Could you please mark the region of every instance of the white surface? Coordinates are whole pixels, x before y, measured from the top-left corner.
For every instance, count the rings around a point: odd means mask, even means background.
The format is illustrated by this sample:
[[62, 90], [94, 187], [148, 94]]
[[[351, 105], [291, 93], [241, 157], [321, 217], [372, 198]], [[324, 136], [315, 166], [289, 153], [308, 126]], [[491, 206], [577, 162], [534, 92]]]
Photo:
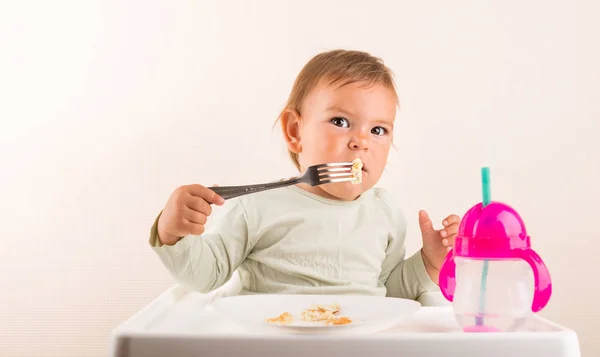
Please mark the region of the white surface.
[[[397, 325], [413, 315], [420, 307], [419, 302], [403, 299], [390, 299], [382, 297], [365, 296], [295, 295], [247, 295], [222, 298], [215, 301], [210, 306], [218, 315], [228, 318], [234, 323], [247, 328], [250, 331], [266, 331], [281, 330], [285, 332], [331, 334], [349, 334], [375, 332], [387, 329]], [[353, 320], [352, 324], [333, 326], [324, 326], [322, 322], [306, 322], [301, 320], [302, 312], [314, 305], [329, 305], [333, 303], [339, 304], [340, 309], [336, 316], [344, 316]], [[290, 324], [284, 325], [266, 324], [264, 319], [278, 316], [284, 312], [292, 313], [294, 319]]]
[[447, 0], [427, 1], [401, 0], [342, 1], [152, 0], [3, 0], [0, 8], [0, 357], [106, 357], [108, 333], [174, 283], [147, 244], [149, 227], [175, 187], [185, 184], [242, 184], [293, 176], [295, 172], [286, 155], [278, 127], [271, 128], [302, 65], [317, 51], [340, 47], [366, 50], [382, 57], [397, 75], [401, 107], [395, 127], [395, 145], [382, 185], [397, 194], [408, 221], [407, 251], [410, 255], [421, 247], [416, 211], [426, 208], [436, 224], [450, 212], [461, 214], [480, 197], [479, 166], [491, 165], [493, 198], [512, 204], [523, 215], [535, 249], [547, 264], [553, 279], [553, 295], [542, 315], [576, 330], [581, 339], [584, 357], [600, 356], [600, 285], [592, 278], [599, 275], [598, 255], [600, 203], [600, 49], [598, 45], [600, 1]]
[[528, 322], [528, 332], [509, 333], [471, 334], [463, 333], [455, 321], [450, 307], [423, 307], [411, 318], [396, 327], [373, 334], [350, 335], [340, 334], [290, 334], [282, 330], [264, 331], [250, 331], [204, 308], [215, 297], [187, 292], [184, 288], [176, 286], [168, 290], [153, 302], [115, 330], [111, 336], [110, 357], [141, 357], [168, 356], [172, 357], [203, 356], [225, 357], [242, 356], [277, 357], [281, 356], [298, 357], [315, 356], [342, 357], [406, 355], [421, 357], [457, 356], [466, 357], [500, 357], [513, 356], [580, 357], [579, 344], [575, 332], [536, 316]]

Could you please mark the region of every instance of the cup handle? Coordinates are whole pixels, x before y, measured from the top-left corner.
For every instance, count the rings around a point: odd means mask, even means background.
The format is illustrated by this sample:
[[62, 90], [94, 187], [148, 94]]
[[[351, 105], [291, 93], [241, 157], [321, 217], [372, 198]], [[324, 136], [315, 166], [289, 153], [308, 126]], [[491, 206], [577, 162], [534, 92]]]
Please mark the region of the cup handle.
[[442, 294], [448, 301], [452, 302], [456, 286], [456, 266], [454, 258], [453, 249], [448, 252], [445, 258], [439, 273], [439, 284], [440, 290]]
[[534, 297], [532, 305], [532, 311], [537, 312], [543, 309], [547, 304], [550, 298], [552, 291], [551, 277], [547, 268], [537, 253], [531, 249], [518, 249], [513, 251], [520, 258], [526, 261], [530, 266], [534, 275], [534, 285], [535, 283]]

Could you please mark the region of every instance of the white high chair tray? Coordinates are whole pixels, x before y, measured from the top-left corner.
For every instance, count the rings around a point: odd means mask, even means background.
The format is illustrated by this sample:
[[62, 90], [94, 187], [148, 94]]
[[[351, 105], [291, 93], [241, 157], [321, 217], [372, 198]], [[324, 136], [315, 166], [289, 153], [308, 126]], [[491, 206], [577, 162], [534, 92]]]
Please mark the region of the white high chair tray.
[[376, 333], [356, 334], [289, 334], [285, 330], [251, 331], [219, 315], [208, 305], [219, 296], [190, 292], [179, 286], [174, 286], [113, 331], [110, 338], [110, 357], [141, 357], [168, 356], [172, 357], [203, 356], [225, 357], [244, 356], [277, 357], [281, 356], [298, 357], [316, 356], [341, 357], [369, 356], [374, 357], [395, 355], [402, 356], [430, 357], [451, 356], [472, 357], [479, 356], [490, 357], [521, 356], [566, 357], [580, 357], [579, 341], [575, 332], [538, 316], [534, 316], [528, 325], [528, 332], [498, 333], [463, 333], [455, 321], [450, 306], [438, 307], [421, 307], [413, 316], [394, 327]]

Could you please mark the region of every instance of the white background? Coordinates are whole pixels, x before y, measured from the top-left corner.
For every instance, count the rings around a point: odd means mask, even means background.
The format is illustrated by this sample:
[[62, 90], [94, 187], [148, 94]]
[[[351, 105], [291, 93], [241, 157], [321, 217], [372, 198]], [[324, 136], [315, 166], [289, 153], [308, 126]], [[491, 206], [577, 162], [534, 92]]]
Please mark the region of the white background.
[[598, 225], [600, 193], [600, 134], [599, 6], [596, 1], [470, 0], [444, 1], [234, 1], [110, 0], [62, 1], [4, 1], [0, 7], [0, 356], [106, 356], [109, 332], [173, 283], [147, 243], [150, 226], [172, 191], [181, 184], [241, 184], [272, 180], [296, 174], [288, 161], [279, 128], [271, 128], [301, 67], [319, 51], [340, 48], [365, 50], [383, 58], [396, 74], [402, 108], [397, 118], [395, 146], [382, 185], [396, 193], [409, 221], [409, 254], [420, 248], [417, 209], [426, 208], [437, 222], [450, 213], [462, 214], [480, 199], [479, 169], [483, 165], [491, 166], [493, 199], [512, 204], [525, 219], [534, 247], [548, 265], [555, 285], [552, 300], [541, 314], [578, 331], [584, 356], [600, 355], [598, 292]]

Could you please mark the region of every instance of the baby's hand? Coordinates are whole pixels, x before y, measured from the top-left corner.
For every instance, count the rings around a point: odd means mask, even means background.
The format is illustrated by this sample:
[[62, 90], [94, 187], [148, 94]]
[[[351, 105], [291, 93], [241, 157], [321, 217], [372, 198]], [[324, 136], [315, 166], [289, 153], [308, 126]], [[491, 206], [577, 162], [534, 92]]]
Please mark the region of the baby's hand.
[[429, 274], [437, 284], [439, 270], [448, 251], [453, 247], [456, 234], [461, 220], [459, 216], [453, 214], [449, 216], [442, 221], [443, 229], [439, 230], [435, 230], [431, 220], [426, 212], [422, 210], [419, 213], [419, 223], [422, 234], [423, 244], [423, 253], [426, 266], [430, 265], [436, 272], [436, 274]]
[[224, 203], [224, 199], [208, 188], [200, 185], [189, 185], [177, 188], [172, 194], [165, 206], [158, 222], [158, 233], [160, 241], [166, 245], [174, 245], [181, 237], [191, 234], [198, 235], [204, 233], [204, 227], [208, 216], [212, 213], [211, 203], [221, 205]]

